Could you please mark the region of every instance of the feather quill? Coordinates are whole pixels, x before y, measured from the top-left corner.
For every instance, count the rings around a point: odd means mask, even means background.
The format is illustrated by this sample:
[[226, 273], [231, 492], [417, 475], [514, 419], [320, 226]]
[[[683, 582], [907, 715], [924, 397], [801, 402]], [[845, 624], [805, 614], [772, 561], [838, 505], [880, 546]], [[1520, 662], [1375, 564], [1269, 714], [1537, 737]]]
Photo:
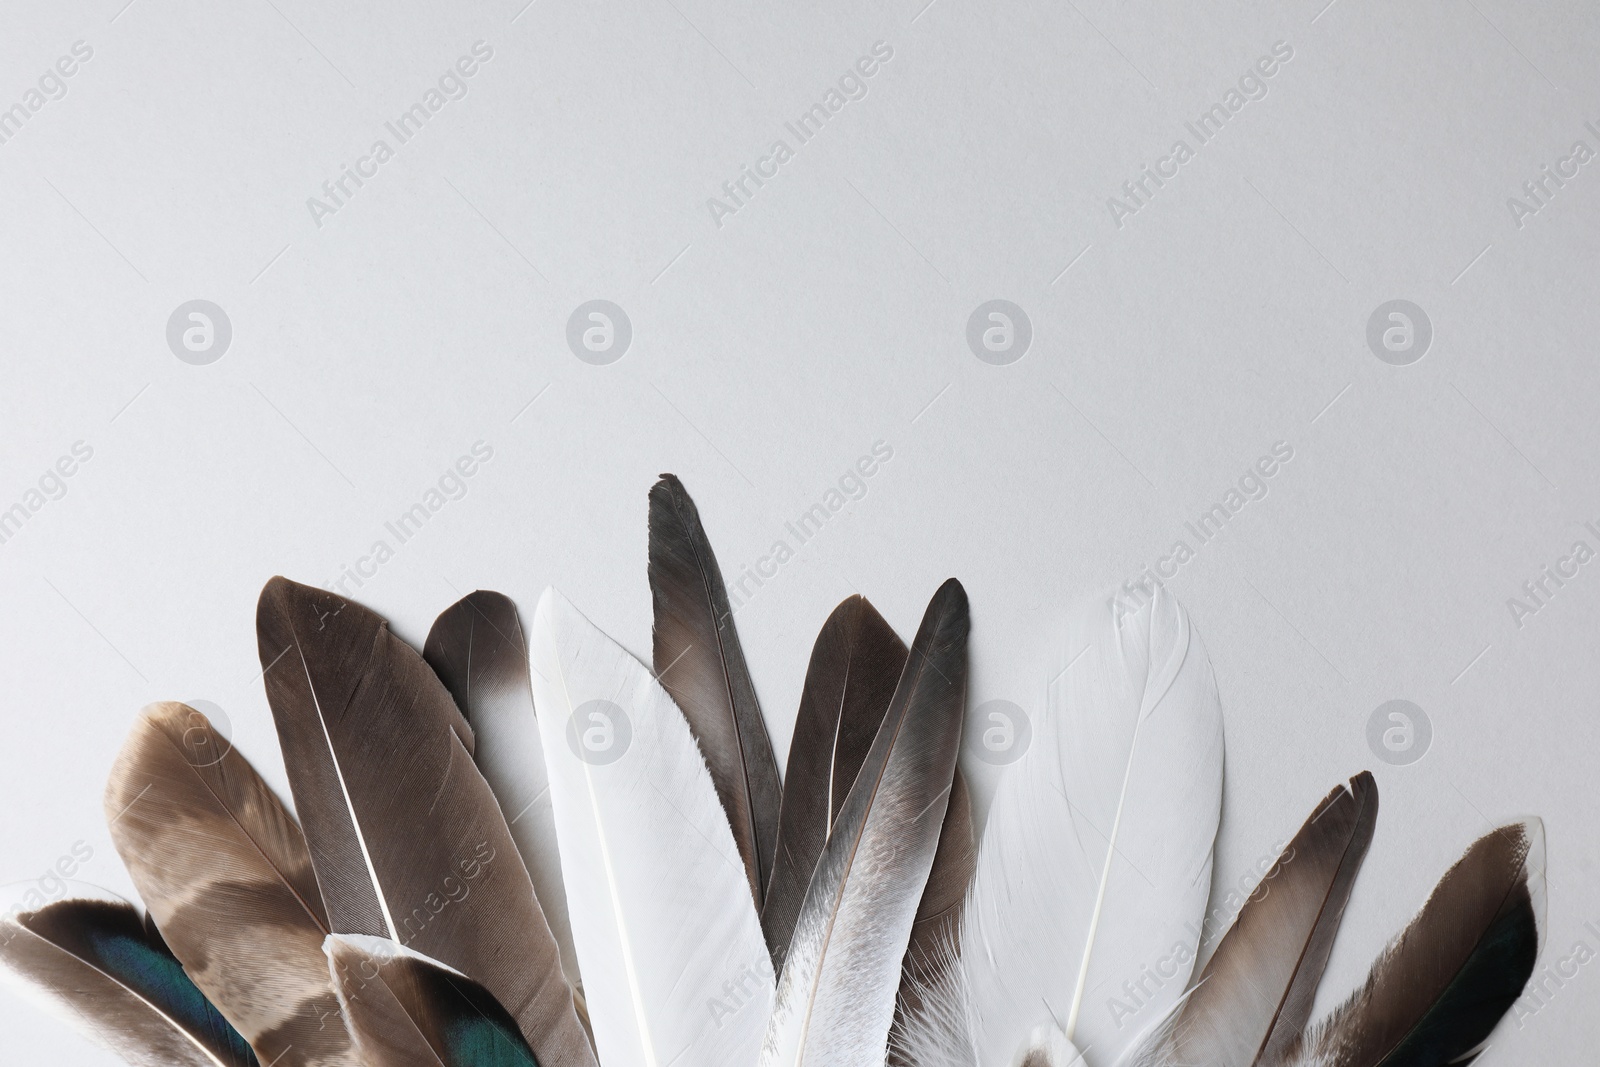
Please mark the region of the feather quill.
[[256, 618], [265, 682], [292, 788], [333, 932], [387, 937], [471, 976], [512, 1013], [544, 1067], [594, 1067], [595, 1060], [560, 966], [559, 954], [500, 810], [472, 758], [473, 732], [420, 654], [395, 637], [377, 614], [331, 593], [274, 577], [263, 590]]
[[0, 962], [72, 1014], [97, 1039], [136, 1067], [258, 1067], [258, 1061], [245, 1041], [193, 983], [157, 933], [130, 904], [92, 899], [68, 899], [0, 920]]
[[[1152, 599], [1131, 613], [1118, 601], [1092, 600], [1070, 616], [1069, 663], [1053, 691], [1047, 713], [1034, 727], [1031, 745], [1007, 771], [996, 793], [981, 842], [972, 887], [962, 911], [959, 971], [925, 993], [927, 1008], [901, 1029], [901, 1052], [918, 1067], [950, 1067], [1018, 1063], [1065, 1067], [1083, 1052], [1093, 1067], [1115, 1064], [1144, 1030], [1170, 1013], [1187, 981], [1208, 899], [1212, 851], [1220, 810], [1223, 743], [1219, 702], [1206, 653], [1184, 610], [1158, 585]], [[1123, 983], [1159, 966], [1165, 981], [1135, 1011], [1122, 1001]]]
[[161, 703], [145, 708], [119, 755], [105, 790], [104, 803], [111, 835], [147, 908], [188, 975], [250, 1043], [262, 1061], [288, 1067], [354, 1067], [358, 1065], [331, 986], [321, 945], [330, 928], [304, 839], [292, 816], [244, 757], [217, 735], [203, 714], [181, 703]]
[[1476, 1056], [1531, 977], [1541, 945], [1544, 908], [1544, 842], [1542, 822], [1532, 819], [1503, 826], [1479, 839], [1441, 879], [1421, 911], [1377, 959], [1365, 984], [1327, 1018], [1310, 1031], [1285, 1061], [1292, 1067], [1442, 1067]]
[[813, 873], [784, 965], [760, 1063], [765, 1067], [882, 1067], [895, 1010], [903, 959], [944, 823], [959, 746], [967, 669], [968, 603], [960, 583], [952, 579], [939, 588], [928, 607], [888, 710]]
[[1315, 995], [1356, 876], [1372, 838], [1379, 805], [1377, 786], [1371, 774], [1364, 772], [1325, 796], [1262, 880], [1215, 951], [1165, 1037], [1172, 1045], [1166, 1055], [1171, 1063], [1202, 1063], [1219, 1067], [1278, 1067], [1309, 1021]]
[[326, 940], [327, 964], [367, 1067], [540, 1067], [520, 1032], [516, 1020], [478, 983], [434, 960], [402, 948], [387, 940], [359, 935], [333, 935]]
[[424, 656], [451, 694], [476, 735], [475, 761], [497, 798], [533, 883], [536, 896], [560, 950], [563, 969], [573, 986], [579, 981], [546, 768], [535, 714], [526, 642], [514, 603], [501, 593], [479, 590], [456, 602], [436, 619], [424, 645]]
[[866, 599], [858, 595], [845, 600], [829, 615], [815, 642], [804, 683], [784, 777], [774, 867], [761, 917], [775, 969], [780, 968], [815, 865], [846, 797], [857, 776], [890, 703], [907, 659], [906, 645]]
[[676, 476], [664, 473], [649, 494], [649, 579], [654, 607], [653, 662], [657, 677], [683, 713], [704, 755], [746, 870], [751, 893], [759, 912], [774, 864], [781, 794], [778, 768], [737, 635], [723, 580], [694, 503]]
[[682, 713], [649, 671], [552, 588], [540, 598], [531, 630], [533, 681], [575, 940], [598, 1052], [606, 1067], [666, 1067], [670, 1064], [752, 1064], [758, 1052], [772, 995], [773, 975], [745, 871], [713, 781]]

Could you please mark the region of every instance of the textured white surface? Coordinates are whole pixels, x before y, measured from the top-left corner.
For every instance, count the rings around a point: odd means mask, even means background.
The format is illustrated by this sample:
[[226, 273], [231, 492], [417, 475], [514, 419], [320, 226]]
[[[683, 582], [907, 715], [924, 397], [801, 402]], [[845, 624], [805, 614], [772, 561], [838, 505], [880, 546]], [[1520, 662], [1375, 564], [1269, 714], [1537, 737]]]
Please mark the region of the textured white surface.
[[[0, 38], [0, 109], [11, 107], [79, 40], [94, 53], [0, 150], [0, 512], [81, 440], [94, 455], [0, 547], [0, 652], [8, 740], [0, 760], [0, 876], [18, 896], [63, 858], [77, 879], [129, 892], [98, 809], [106, 770], [137, 708], [154, 699], [212, 700], [270, 781], [284, 785], [256, 660], [252, 605], [268, 575], [330, 582], [384, 538], [394, 553], [352, 592], [419, 644], [436, 612], [478, 585], [507, 591], [527, 611], [556, 582], [636, 655], [649, 653], [645, 496], [660, 470], [684, 477], [729, 575], [765, 566], [737, 620], [781, 760], [814, 633], [837, 601], [860, 590], [908, 637], [938, 582], [957, 574], [973, 600], [972, 705], [1003, 698], [1035, 713], [1065, 660], [1064, 605], [1138, 573], [1186, 537], [1195, 551], [1171, 581], [1212, 653], [1229, 753], [1213, 908], [1337, 781], [1372, 766], [1384, 794], [1377, 834], [1322, 991], [1325, 1004], [1351, 986], [1448, 865], [1489, 823], [1536, 812], [1549, 830], [1550, 964], [1600, 942], [1600, 802], [1591, 786], [1598, 736], [1600, 565], [1586, 564], [1519, 628], [1506, 602], [1581, 539], [1600, 550], [1600, 397], [1594, 288], [1600, 164], [1587, 163], [1518, 229], [1506, 202], [1600, 125], [1600, 19], [1592, 5], [1297, 0], [1281, 5], [943, 0], [755, 8], [706, 0], [368, 4], [30, 1], [8, 5]], [[1502, 1038], [1495, 1062], [1570, 1062], [1600, 1041], [1600, 973], [1588, 964]], [[481, 39], [494, 56], [319, 229], [305, 205]], [[1252, 99], [1119, 229], [1106, 204], [1281, 40], [1294, 51]], [[0, 998], [0, 1059], [87, 1065], [115, 1062], [15, 998]], [[1410, 767], [1378, 763], [1365, 738], [1373, 709], [1396, 697], [1416, 702], [1433, 722], [1432, 750]], [[222, 305], [233, 323], [232, 347], [209, 367], [180, 363], [164, 338], [172, 310], [197, 297]], [[1368, 316], [1397, 297], [1425, 308], [1435, 335], [1421, 362], [1390, 367], [1367, 350]], [[1034, 338], [1019, 363], [991, 367], [967, 349], [967, 316], [994, 297], [1026, 309]], [[567, 317], [592, 298], [625, 307], [634, 339], [620, 362], [593, 367], [567, 350]], [[1200, 545], [1187, 529], [1281, 440], [1294, 452], [1220, 534]], [[785, 130], [881, 40], [894, 53], [808, 144]], [[494, 455], [403, 545], [387, 528], [481, 440]], [[805, 544], [787, 529], [881, 440], [893, 454]], [[780, 137], [793, 154], [719, 229], [705, 203]], [[969, 760], [980, 801], [999, 771]]]

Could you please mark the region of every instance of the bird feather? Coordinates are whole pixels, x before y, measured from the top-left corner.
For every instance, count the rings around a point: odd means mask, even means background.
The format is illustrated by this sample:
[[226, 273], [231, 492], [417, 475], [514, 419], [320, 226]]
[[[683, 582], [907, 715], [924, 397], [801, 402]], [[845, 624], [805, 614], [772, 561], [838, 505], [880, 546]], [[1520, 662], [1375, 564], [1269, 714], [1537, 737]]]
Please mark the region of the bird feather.
[[539, 1063], [520, 1032], [516, 1020], [480, 985], [449, 967], [384, 939], [360, 935], [331, 935], [326, 942], [326, 962], [367, 1067], [539, 1067]]
[[1443, 877], [1417, 916], [1376, 960], [1365, 983], [1346, 1002], [1308, 1032], [1285, 1061], [1290, 1067], [1442, 1067], [1469, 1059], [1481, 1050], [1532, 974], [1541, 945], [1544, 916], [1544, 835], [1541, 821], [1530, 819], [1502, 826], [1476, 841]]
[[761, 917], [775, 969], [780, 968], [815, 865], [846, 797], [857, 776], [890, 703], [907, 659], [906, 645], [866, 599], [858, 595], [844, 600], [825, 621], [814, 644], [803, 688], [785, 770], [774, 867]]
[[967, 669], [968, 603], [960, 583], [952, 579], [942, 586], [930, 602], [889, 707], [813, 872], [784, 964], [760, 1063], [765, 1067], [882, 1067], [893, 1019], [905, 953], [944, 823], [959, 746]]
[[649, 579], [654, 607], [653, 662], [657, 677], [683, 713], [704, 754], [747, 873], [751, 893], [759, 912], [774, 864], [781, 794], [778, 768], [736, 630], [724, 583], [694, 502], [675, 475], [663, 474], [649, 495]]
[[587, 1006], [601, 1060], [609, 1067], [666, 1067], [670, 1064], [753, 1064], [759, 1048], [774, 986], [770, 962], [740, 856], [710, 773], [679, 708], [647, 669], [590, 622], [560, 593], [551, 588], [541, 597], [531, 629], [533, 683], [577, 951], [585, 982]]
[[[961, 921], [960, 971], [930, 993], [931, 1008], [908, 1021], [900, 1036], [904, 1054], [917, 1067], [949, 1067], [1030, 1062], [1064, 1067], [1082, 1053], [1094, 1067], [1116, 1063], [1142, 1031], [1168, 1015], [1188, 980], [1209, 891], [1212, 850], [1219, 818], [1223, 746], [1220, 706], [1206, 653], [1185, 611], [1159, 586], [1151, 599], [1132, 612], [1120, 601], [1090, 600], [1069, 617], [1069, 663], [1052, 689], [1047, 712], [1032, 728], [1031, 744], [1007, 770], [994, 797]], [[1134, 1008], [1123, 1001], [1123, 983], [1161, 964], [1165, 981]]]
[[1378, 791], [1372, 775], [1364, 772], [1328, 794], [1288, 844], [1245, 903], [1159, 1043], [1169, 1047], [1161, 1053], [1170, 1063], [1201, 1063], [1223, 1067], [1278, 1067], [1309, 1021], [1315, 995], [1356, 876], [1372, 839], [1379, 804]]
[[249, 1046], [199, 990], [156, 932], [130, 904], [94, 899], [70, 898], [0, 920], [0, 961], [33, 990], [46, 994], [53, 1006], [67, 1009], [91, 1035], [136, 1067], [259, 1067]]
[[247, 760], [198, 711], [178, 702], [146, 707], [118, 756], [105, 791], [104, 804], [112, 837], [148, 910], [191, 979], [251, 1044], [262, 1061], [288, 1067], [355, 1067], [359, 1064], [340, 1016], [321, 947], [330, 927], [301, 829]]
[[424, 656], [451, 694], [476, 735], [475, 761], [497, 798], [533, 884], [536, 896], [560, 950], [563, 970], [575, 987], [579, 976], [561, 870], [548, 778], [535, 714], [526, 642], [514, 603], [501, 593], [479, 590], [456, 602], [436, 619], [424, 645]]
[[392, 635], [378, 615], [335, 594], [275, 578], [263, 589], [256, 618], [266, 686], [296, 804], [333, 931], [387, 937], [449, 965], [481, 983], [515, 1017], [544, 1067], [594, 1067], [595, 1060], [560, 966], [559, 953], [500, 809], [472, 758], [474, 735], [443, 686], [417, 652]]

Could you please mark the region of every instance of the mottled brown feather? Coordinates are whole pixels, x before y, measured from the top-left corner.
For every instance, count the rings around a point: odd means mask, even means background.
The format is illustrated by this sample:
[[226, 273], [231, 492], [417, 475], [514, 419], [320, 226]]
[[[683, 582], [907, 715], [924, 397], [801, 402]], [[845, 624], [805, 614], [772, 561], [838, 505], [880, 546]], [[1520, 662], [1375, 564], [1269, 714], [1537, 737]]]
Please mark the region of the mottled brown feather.
[[176, 702], [146, 707], [119, 754], [106, 787], [104, 805], [113, 840], [165, 942], [199, 988], [255, 1049], [262, 1062], [289, 1067], [360, 1067], [339, 1012], [321, 945], [330, 928], [303, 835], [293, 817], [245, 758], [197, 710]]

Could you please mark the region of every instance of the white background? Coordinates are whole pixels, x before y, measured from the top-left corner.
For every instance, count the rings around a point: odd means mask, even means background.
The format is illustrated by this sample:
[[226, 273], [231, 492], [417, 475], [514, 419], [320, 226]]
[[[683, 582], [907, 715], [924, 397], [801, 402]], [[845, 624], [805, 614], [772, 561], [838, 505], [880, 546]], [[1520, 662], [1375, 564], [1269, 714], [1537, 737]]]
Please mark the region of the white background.
[[[227, 712], [236, 743], [286, 792], [255, 653], [254, 597], [269, 575], [332, 581], [479, 440], [494, 458], [354, 594], [419, 643], [436, 612], [477, 586], [505, 590], [525, 608], [552, 582], [638, 655], [649, 656], [645, 494], [661, 470], [684, 477], [730, 577], [754, 562], [878, 440], [894, 458], [738, 612], [738, 625], [781, 759], [814, 633], [837, 600], [860, 590], [909, 638], [939, 581], [959, 575], [974, 605], [972, 704], [1006, 698], [1035, 714], [1061, 666], [1064, 606], [1151, 565], [1277, 441], [1295, 455], [1171, 583], [1206, 639], [1224, 700], [1229, 758], [1216, 884], [1237, 883], [1334, 783], [1371, 766], [1383, 790], [1380, 824], [1321, 993], [1325, 1004], [1347, 991], [1460, 851], [1493, 823], [1533, 812], [1546, 819], [1550, 861], [1549, 964], [1598, 938], [1596, 758], [1600, 561], [1587, 565], [1519, 628], [1506, 601], [1600, 522], [1594, 288], [1600, 161], [1586, 166], [1519, 228], [1506, 201], [1600, 124], [1600, 16], [1581, 0], [1294, 3], [916, 0], [761, 9], [709, 0], [358, 3], [30, 2], [8, 4], [0, 37], [0, 109], [17, 102], [79, 40], [94, 56], [0, 150], [0, 510], [17, 502], [79, 440], [94, 456], [0, 548], [0, 646], [6, 741], [0, 760], [0, 877], [24, 889], [82, 840], [94, 850], [79, 879], [132, 893], [104, 828], [99, 792], [133, 714], [153, 699], [209, 699]], [[477, 40], [494, 50], [467, 87], [319, 228], [305, 202], [355, 160]], [[1576, 1061], [1600, 1039], [1592, 964], [1536, 1013], [1504, 1028], [1484, 1065]], [[1279, 41], [1294, 51], [1254, 100], [1120, 228], [1108, 204]], [[0, 1055], [6, 1062], [117, 1063], [9, 994], [0, 1000]], [[232, 320], [232, 346], [208, 367], [179, 362], [164, 339], [171, 311], [195, 297], [217, 302]], [[991, 367], [967, 349], [966, 317], [991, 297], [1024, 307], [1035, 336], [1020, 362]], [[623, 306], [635, 336], [620, 362], [593, 367], [567, 350], [567, 316], [595, 297]], [[1421, 362], [1390, 367], [1367, 350], [1368, 315], [1396, 297], [1424, 308], [1435, 334]], [[1424, 708], [1435, 736], [1419, 763], [1389, 767], [1367, 747], [1368, 715], [1394, 697]], [[809, 144], [784, 130], [880, 40], [894, 55]], [[720, 227], [705, 202], [780, 137], [795, 157]]]

